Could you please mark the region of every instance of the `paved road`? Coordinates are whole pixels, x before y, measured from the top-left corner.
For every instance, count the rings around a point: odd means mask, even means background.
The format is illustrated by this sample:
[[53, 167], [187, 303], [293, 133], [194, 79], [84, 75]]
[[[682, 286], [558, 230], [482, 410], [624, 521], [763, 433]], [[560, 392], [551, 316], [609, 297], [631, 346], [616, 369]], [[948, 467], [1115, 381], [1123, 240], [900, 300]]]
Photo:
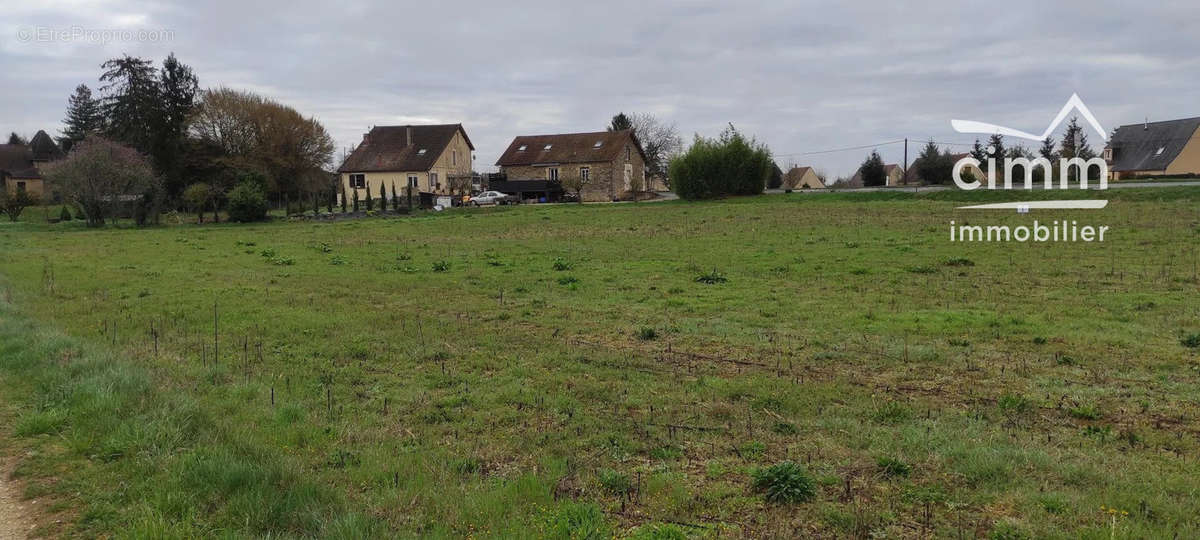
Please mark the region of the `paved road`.
[[[929, 192], [956, 189], [949, 186], [916, 186], [912, 187], [872, 187], [840, 189], [797, 190], [792, 193], [807, 194], [850, 193], [892, 191], [899, 192]], [[1108, 189], [1145, 188], [1191, 187], [1200, 186], [1200, 180], [1189, 180], [1187, 181], [1165, 182], [1111, 182]], [[675, 200], [679, 197], [671, 192], [657, 192], [661, 200]], [[771, 195], [786, 193], [781, 189], [766, 189], [763, 194]]]

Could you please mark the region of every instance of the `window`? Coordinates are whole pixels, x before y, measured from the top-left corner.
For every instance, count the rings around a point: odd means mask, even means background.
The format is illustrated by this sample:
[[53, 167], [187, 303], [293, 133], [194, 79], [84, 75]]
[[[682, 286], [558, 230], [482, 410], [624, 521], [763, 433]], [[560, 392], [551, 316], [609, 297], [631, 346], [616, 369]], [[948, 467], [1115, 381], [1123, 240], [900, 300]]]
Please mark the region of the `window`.
[[552, 144], [547, 144], [544, 146], [544, 150], [547, 151], [551, 149], [552, 148]]
[[408, 187], [415, 189], [419, 187], [418, 182], [418, 175], [408, 175]]
[[458, 150], [454, 149], [451, 154], [452, 160], [452, 166], [457, 166], [457, 151]]
[[631, 159], [631, 149], [628, 145], [626, 148], [625, 156], [625, 160], [628, 161]]
[[581, 180], [586, 183], [590, 178], [590, 167], [580, 167], [579, 173]]
[[550, 181], [559, 181], [559, 169], [555, 167], [550, 167], [552, 168], [547, 168], [547, 179]]
[[18, 193], [22, 193], [26, 192], [26, 182], [20, 181], [18, 181], [16, 185], [17, 191]]
[[425, 149], [419, 149], [418, 151], [418, 155], [425, 155], [427, 150]]
[[365, 178], [365, 174], [350, 174], [349, 177], [350, 189], [361, 189], [366, 187]]
[[602, 146], [603, 142], [604, 141], [596, 141], [598, 142], [594, 143], [593, 148], [599, 148]]
[[1162, 155], [1165, 150], [1165, 147], [1161, 147], [1156, 151], [1155, 156], [1157, 156]]
[[435, 190], [441, 187], [438, 181], [438, 174], [433, 172], [432, 171], [429, 175], [430, 190]]
[[519, 151], [524, 151], [527, 149], [527, 145], [522, 145], [516, 150]]

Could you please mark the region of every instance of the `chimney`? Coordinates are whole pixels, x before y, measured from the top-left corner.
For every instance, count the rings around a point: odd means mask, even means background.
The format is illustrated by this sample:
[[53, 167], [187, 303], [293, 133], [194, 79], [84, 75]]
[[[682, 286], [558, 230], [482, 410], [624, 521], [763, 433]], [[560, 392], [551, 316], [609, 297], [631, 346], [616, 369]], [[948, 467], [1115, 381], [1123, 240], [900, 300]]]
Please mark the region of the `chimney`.
[[1144, 131], [1148, 131], [1148, 117], [1146, 117], [1144, 125]]
[[412, 127], [410, 126], [406, 126], [406, 145], [408, 146], [412, 146]]
[[370, 142], [370, 133], [368, 132], [369, 133], [364, 133], [362, 140], [363, 144], [369, 144]]

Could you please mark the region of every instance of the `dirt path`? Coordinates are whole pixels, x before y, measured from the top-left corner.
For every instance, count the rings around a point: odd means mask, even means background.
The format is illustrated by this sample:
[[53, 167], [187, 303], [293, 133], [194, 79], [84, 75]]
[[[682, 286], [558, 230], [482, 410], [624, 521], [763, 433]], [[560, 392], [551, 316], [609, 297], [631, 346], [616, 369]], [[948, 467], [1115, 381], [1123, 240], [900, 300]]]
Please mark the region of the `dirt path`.
[[30, 504], [22, 501], [16, 485], [8, 478], [12, 468], [3, 465], [0, 469], [0, 540], [25, 540], [33, 527], [33, 522], [28, 516], [31, 511]]

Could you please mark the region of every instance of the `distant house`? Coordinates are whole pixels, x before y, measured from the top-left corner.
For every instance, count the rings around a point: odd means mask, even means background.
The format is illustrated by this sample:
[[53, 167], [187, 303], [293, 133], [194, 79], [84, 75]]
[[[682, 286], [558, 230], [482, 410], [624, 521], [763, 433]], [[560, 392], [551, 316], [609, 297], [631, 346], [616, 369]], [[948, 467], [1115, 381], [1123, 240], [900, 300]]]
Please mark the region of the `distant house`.
[[562, 191], [562, 180], [581, 178], [585, 183], [581, 193], [583, 201], [613, 201], [627, 196], [633, 191], [643, 191], [650, 187], [645, 185], [645, 155], [640, 143], [631, 130], [601, 132], [522, 136], [517, 136], [496, 163], [506, 177], [507, 182], [490, 184], [491, 189], [508, 193], [544, 196], [551, 200]]
[[1122, 126], [1116, 129], [1104, 151], [1104, 158], [1109, 164], [1111, 180], [1119, 180], [1139, 176], [1160, 176], [1200, 174], [1200, 117]]
[[0, 145], [0, 188], [25, 192], [44, 199], [48, 193], [41, 171], [45, 164], [62, 158], [65, 154], [45, 131], [39, 130], [27, 145], [17, 144], [8, 144]]
[[[904, 171], [898, 164], [888, 164], [884, 166], [885, 174], [885, 186], [897, 186], [902, 184], [904, 179]], [[865, 187], [860, 168], [848, 182], [850, 187]]]
[[393, 187], [402, 194], [405, 187], [412, 187], [417, 192], [451, 194], [452, 187], [457, 187], [456, 191], [469, 190], [474, 147], [461, 124], [435, 125], [377, 126], [363, 136], [363, 140], [346, 159], [337, 172], [349, 199], [354, 190], [358, 190], [360, 199], [379, 197], [381, 186], [386, 186], [388, 195], [392, 195]]
[[808, 166], [794, 167], [787, 172], [784, 177], [783, 187], [786, 189], [822, 189], [826, 188], [825, 184], [820, 179], [813, 168]]

